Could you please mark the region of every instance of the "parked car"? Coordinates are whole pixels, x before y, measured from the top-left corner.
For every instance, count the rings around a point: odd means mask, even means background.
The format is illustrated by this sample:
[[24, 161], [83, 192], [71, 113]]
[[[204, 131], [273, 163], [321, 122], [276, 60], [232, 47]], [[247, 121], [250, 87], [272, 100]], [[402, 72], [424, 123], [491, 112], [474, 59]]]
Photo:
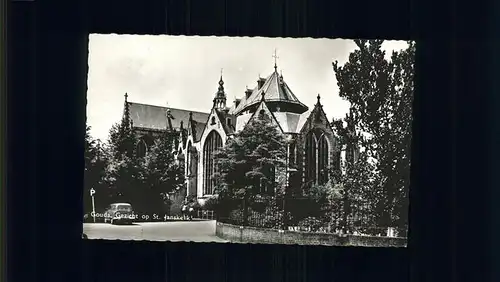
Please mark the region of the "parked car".
[[128, 203], [114, 203], [109, 206], [104, 213], [104, 221], [105, 223], [110, 222], [111, 224], [115, 224], [122, 223], [131, 224], [136, 218], [136, 217], [133, 210], [131, 205]]

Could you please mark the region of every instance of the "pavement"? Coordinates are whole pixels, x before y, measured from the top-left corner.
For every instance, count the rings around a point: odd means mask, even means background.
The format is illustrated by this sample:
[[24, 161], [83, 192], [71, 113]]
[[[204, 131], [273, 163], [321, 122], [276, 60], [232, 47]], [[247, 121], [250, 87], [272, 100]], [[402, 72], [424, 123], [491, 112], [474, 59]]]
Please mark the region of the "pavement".
[[208, 220], [206, 221], [184, 221], [135, 223], [131, 225], [114, 225], [107, 223], [83, 223], [83, 233], [87, 235], [88, 239], [129, 240], [166, 241], [170, 241], [177, 242], [181, 241], [196, 242], [229, 242], [219, 238], [215, 234], [216, 220]]

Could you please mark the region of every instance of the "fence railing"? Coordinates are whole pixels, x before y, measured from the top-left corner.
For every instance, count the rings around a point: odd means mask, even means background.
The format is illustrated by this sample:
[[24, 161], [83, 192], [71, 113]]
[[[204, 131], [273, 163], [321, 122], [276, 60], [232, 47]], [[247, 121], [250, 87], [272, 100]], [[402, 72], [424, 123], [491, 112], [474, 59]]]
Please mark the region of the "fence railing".
[[202, 219], [210, 220], [214, 220], [216, 219], [215, 214], [213, 210], [198, 210], [197, 213], [197, 217], [195, 218]]
[[309, 198], [294, 198], [290, 199], [276, 198], [270, 199], [254, 199], [250, 201], [242, 199], [231, 199], [220, 206], [225, 206], [217, 213], [218, 221], [235, 225], [297, 231], [353, 234], [358, 235], [401, 237], [406, 237], [406, 228], [394, 226], [383, 226], [377, 223], [375, 217], [371, 211], [367, 210], [365, 206], [356, 207], [352, 206], [346, 209], [342, 200], [324, 205], [319, 204]]

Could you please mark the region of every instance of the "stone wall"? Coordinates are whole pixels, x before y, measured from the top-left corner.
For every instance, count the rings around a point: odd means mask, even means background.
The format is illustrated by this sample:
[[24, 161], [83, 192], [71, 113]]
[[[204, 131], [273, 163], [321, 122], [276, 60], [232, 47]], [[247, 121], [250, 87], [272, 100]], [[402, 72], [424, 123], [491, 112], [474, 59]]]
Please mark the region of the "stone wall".
[[406, 247], [407, 243], [407, 239], [398, 237], [384, 237], [351, 235], [343, 236], [336, 234], [292, 231], [287, 231], [263, 228], [247, 227], [233, 225], [217, 222], [216, 231], [216, 235], [221, 238], [234, 242], [247, 243], [280, 244], [318, 245], [341, 246], [385, 247]]

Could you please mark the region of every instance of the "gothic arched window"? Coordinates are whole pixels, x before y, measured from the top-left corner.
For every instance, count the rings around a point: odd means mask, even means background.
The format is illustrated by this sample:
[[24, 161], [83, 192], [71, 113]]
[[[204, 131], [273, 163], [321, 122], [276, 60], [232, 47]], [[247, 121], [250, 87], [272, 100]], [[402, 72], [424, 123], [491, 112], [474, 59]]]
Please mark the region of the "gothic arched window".
[[305, 181], [306, 183], [311, 182], [315, 183], [316, 181], [316, 177], [317, 173], [316, 169], [317, 145], [317, 140], [315, 135], [312, 131], [307, 134], [306, 138], [305, 149]]
[[216, 165], [214, 161], [214, 153], [223, 145], [221, 136], [215, 130], [210, 132], [205, 141], [203, 148], [203, 162], [204, 178], [203, 195], [210, 195], [214, 193], [214, 189], [217, 184], [216, 180], [214, 176], [217, 171]]
[[325, 184], [328, 180], [329, 170], [328, 172], [329, 164], [329, 144], [326, 136], [323, 131], [317, 129], [308, 133], [306, 137], [305, 150], [304, 168], [305, 172], [305, 182], [321, 184]]
[[138, 157], [145, 157], [147, 151], [147, 147], [146, 143], [142, 138], [138, 143], [136, 149], [136, 153]]
[[323, 133], [319, 139], [318, 146], [318, 184], [322, 185], [328, 182], [328, 177], [329, 155], [329, 145], [325, 135]]
[[187, 176], [190, 177], [191, 175], [191, 166], [192, 150], [192, 146], [191, 141], [189, 141], [186, 147], [187, 148], [186, 153], [187, 154], [186, 159], [186, 164]]

